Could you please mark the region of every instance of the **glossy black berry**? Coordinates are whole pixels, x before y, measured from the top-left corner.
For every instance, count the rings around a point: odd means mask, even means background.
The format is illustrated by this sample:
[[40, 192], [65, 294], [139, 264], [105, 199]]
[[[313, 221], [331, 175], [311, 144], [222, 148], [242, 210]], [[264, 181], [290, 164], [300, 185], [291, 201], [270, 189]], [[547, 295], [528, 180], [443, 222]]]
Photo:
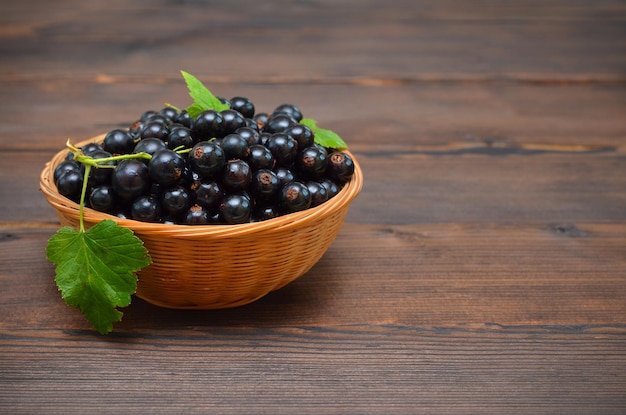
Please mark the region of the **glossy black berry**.
[[192, 126], [192, 135], [196, 141], [200, 141], [211, 140], [209, 139], [220, 137], [222, 129], [223, 118], [221, 113], [214, 110], [208, 110], [199, 114], [195, 119]]
[[182, 156], [170, 149], [163, 149], [163, 150], [156, 152], [148, 164], [150, 177], [153, 182], [165, 186], [171, 186], [181, 181], [186, 167], [186, 161]]
[[341, 185], [350, 180], [354, 173], [355, 166], [351, 157], [345, 152], [336, 151], [330, 154], [328, 158], [327, 174], [329, 178], [333, 179]]
[[170, 124], [175, 123], [179, 115], [179, 111], [172, 107], [167, 106], [167, 107], [162, 108], [159, 112], [159, 114], [163, 116]]
[[80, 148], [80, 149], [84, 155], [88, 155], [89, 156], [95, 151], [100, 151], [104, 150], [102, 146], [103, 145], [101, 145], [97, 143], [88, 143]]
[[[116, 165], [116, 161], [108, 161], [104, 162], [98, 162], [98, 166], [111, 166], [109, 167], [99, 167], [95, 166], [91, 167], [89, 176], [88, 181], [89, 186], [94, 186], [102, 184], [106, 184], [110, 183], [110, 181], [113, 169], [111, 167]], [[111, 153], [107, 152], [103, 150], [96, 150], [89, 155], [95, 160], [107, 158], [112, 157]], [[84, 166], [82, 170], [84, 171]]]
[[303, 117], [301, 112], [300, 110], [296, 105], [292, 104], [282, 104], [275, 108], [276, 109], [272, 112], [275, 113], [282, 113], [290, 115], [297, 122], [301, 121]]
[[320, 181], [320, 184], [324, 186], [326, 189], [328, 195], [328, 199], [330, 199], [338, 194], [341, 189], [337, 183], [332, 180], [325, 178]]
[[240, 224], [249, 222], [252, 212], [252, 204], [250, 199], [247, 195], [239, 194], [229, 194], [224, 198], [220, 204], [219, 212], [221, 221], [227, 224]]
[[188, 209], [182, 220], [182, 223], [188, 225], [205, 225], [213, 223], [212, 216], [208, 211], [201, 206], [197, 205], [194, 205]]
[[285, 113], [278, 113], [276, 114], [272, 114], [264, 127], [263, 131], [267, 132], [272, 133], [284, 132], [288, 127], [297, 121], [290, 115]]
[[[155, 138], [147, 138], [143, 139], [136, 144], [133, 150], [135, 154], [142, 152], [152, 155], [164, 149], [167, 149], [167, 145], [161, 139]], [[148, 163], [147, 159], [144, 163]]]
[[191, 205], [191, 197], [188, 189], [180, 185], [175, 185], [164, 190], [160, 196], [160, 203], [164, 212], [171, 216], [177, 216], [181, 215], [187, 211]]
[[276, 196], [281, 188], [278, 176], [272, 170], [266, 169], [259, 169], [254, 174], [250, 186], [250, 193], [257, 201], [266, 201], [273, 200]]
[[249, 165], [245, 161], [238, 159], [227, 161], [222, 174], [222, 182], [228, 191], [245, 191], [250, 184], [252, 176], [252, 171]]
[[53, 181], [56, 185], [59, 178], [62, 174], [68, 171], [74, 171], [80, 174], [81, 172], [81, 165], [77, 162], [73, 160], [65, 160], [57, 165], [53, 173]]
[[135, 146], [134, 138], [128, 130], [120, 129], [115, 129], [108, 132], [105, 136], [103, 142], [103, 149], [108, 152], [114, 155], [119, 154], [127, 154], [132, 152]]
[[269, 149], [263, 145], [259, 144], [249, 146], [249, 154], [246, 160], [250, 167], [253, 171], [264, 168], [269, 169], [273, 169], [275, 162], [274, 157]]
[[237, 159], [245, 159], [249, 154], [249, 147], [248, 143], [240, 134], [236, 133], [232, 133], [227, 135], [221, 140], [220, 144], [224, 153], [226, 160]]
[[246, 142], [249, 146], [255, 144], [259, 144], [260, 142], [259, 138], [260, 134], [257, 130], [251, 127], [245, 126], [247, 127], [242, 127], [236, 130], [235, 133], [241, 136]]
[[264, 112], [260, 113], [258, 113], [254, 115], [253, 120], [256, 124], [259, 131], [262, 131], [267, 123], [269, 118], [268, 114]]
[[130, 200], [149, 191], [151, 184], [147, 165], [136, 159], [127, 159], [119, 161], [112, 174], [111, 183], [113, 189], [120, 198], [126, 200]]
[[82, 190], [83, 182], [83, 174], [79, 171], [69, 170], [62, 173], [59, 177], [56, 184], [58, 192], [63, 196], [77, 203], [79, 202]]
[[171, 128], [167, 138], [167, 147], [173, 150], [179, 148], [191, 148], [195, 144], [194, 139], [191, 134], [191, 129], [182, 125], [176, 125]]
[[308, 188], [311, 195], [311, 203], [310, 207], [314, 207], [319, 205], [327, 201], [329, 197], [328, 198], [328, 193], [325, 187], [321, 183], [313, 181], [309, 181], [305, 183]]
[[279, 203], [283, 212], [290, 213], [307, 209], [311, 207], [311, 195], [307, 186], [300, 182], [291, 182], [283, 187], [280, 192]]
[[209, 211], [213, 211], [217, 210], [224, 196], [224, 192], [220, 184], [216, 181], [202, 180], [192, 189], [194, 196], [195, 203], [203, 207]]
[[166, 140], [169, 133], [169, 128], [165, 123], [160, 120], [153, 120], [155, 121], [150, 121], [143, 126], [140, 133], [140, 139], [153, 138], [157, 138], [164, 141]]
[[253, 103], [249, 98], [239, 96], [235, 96], [229, 100], [231, 108], [239, 112], [246, 118], [252, 118], [255, 114], [255, 107]]
[[254, 206], [251, 218], [251, 221], [257, 222], [272, 219], [280, 216], [280, 212], [279, 208], [275, 205], [271, 204], [258, 204]]
[[175, 123], [182, 125], [188, 128], [192, 127], [193, 120], [189, 113], [185, 110], [182, 110], [176, 118]]
[[160, 205], [155, 197], [151, 195], [140, 196], [134, 200], [131, 206], [131, 215], [133, 220], [141, 221], [146, 222], [159, 222], [161, 213]]
[[293, 164], [298, 152], [298, 145], [295, 139], [284, 133], [274, 133], [268, 140], [266, 146], [271, 152], [276, 162], [276, 166], [285, 167], [289, 167]]
[[238, 129], [246, 126], [245, 117], [239, 112], [233, 109], [222, 110], [221, 114], [223, 119], [222, 123], [222, 127], [220, 137], [233, 133]]
[[294, 173], [290, 169], [282, 167], [279, 167], [274, 170], [280, 183], [280, 187], [282, 188], [285, 184], [292, 182], [296, 179]]
[[196, 144], [195, 144], [188, 156], [188, 161], [191, 169], [197, 173], [202, 177], [206, 178], [210, 178], [220, 174], [225, 164], [225, 158], [224, 153], [220, 146], [216, 143], [208, 141], [202, 141]]
[[300, 173], [306, 178], [312, 180], [319, 179], [323, 177], [326, 171], [328, 164], [328, 159], [327, 152], [323, 147], [314, 145], [304, 149], [299, 153], [297, 161], [297, 167]]
[[314, 134], [311, 129], [307, 125], [296, 123], [289, 126], [284, 132], [286, 134], [296, 140], [298, 144], [298, 148], [303, 149], [313, 145], [314, 143]]
[[88, 195], [89, 205], [91, 208], [101, 212], [108, 213], [112, 212], [116, 205], [117, 198], [111, 186], [107, 185], [102, 185], [93, 188]]

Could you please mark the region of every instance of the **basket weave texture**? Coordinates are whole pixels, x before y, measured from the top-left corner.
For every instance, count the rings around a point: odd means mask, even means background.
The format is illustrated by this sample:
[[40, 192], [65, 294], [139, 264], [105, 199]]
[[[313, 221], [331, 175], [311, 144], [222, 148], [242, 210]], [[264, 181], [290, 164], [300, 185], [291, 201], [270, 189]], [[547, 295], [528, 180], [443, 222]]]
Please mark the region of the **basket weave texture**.
[[[236, 307], [252, 302], [300, 277], [313, 267], [334, 241], [347, 215], [350, 203], [358, 196], [362, 186], [362, 170], [353, 155], [355, 172], [352, 178], [335, 197], [317, 207], [260, 222], [235, 225], [213, 225], [193, 226], [147, 223], [119, 218], [90, 209], [84, 209], [84, 223], [87, 228], [106, 218], [132, 230], [145, 244], [153, 263], [138, 273], [137, 296], [157, 306], [182, 309], [214, 309]], [[40, 175], [40, 188], [47, 200], [55, 209], [61, 225], [79, 228], [79, 205], [57, 193], [53, 178], [54, 169], [67, 156], [67, 149], [56, 154], [45, 166]], [[77, 144], [78, 148], [92, 141], [101, 142], [104, 135]]]

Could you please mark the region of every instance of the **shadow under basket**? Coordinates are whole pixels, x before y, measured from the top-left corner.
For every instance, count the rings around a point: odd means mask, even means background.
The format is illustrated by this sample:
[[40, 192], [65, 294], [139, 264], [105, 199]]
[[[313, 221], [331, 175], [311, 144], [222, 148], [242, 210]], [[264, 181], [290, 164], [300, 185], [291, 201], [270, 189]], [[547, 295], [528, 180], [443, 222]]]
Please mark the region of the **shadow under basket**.
[[[143, 241], [152, 259], [152, 264], [138, 272], [138, 284], [136, 296], [160, 307], [183, 309], [215, 309], [235, 307], [250, 303], [300, 277], [313, 267], [331, 245], [342, 227], [350, 205], [362, 188], [362, 172], [354, 156], [349, 153], [356, 164], [354, 175], [335, 197], [314, 208], [259, 222], [236, 225], [180, 225], [158, 224], [122, 219], [90, 209], [84, 208], [84, 224], [89, 227], [105, 219], [110, 219], [131, 230]], [[58, 194], [53, 178], [54, 169], [66, 157], [68, 149], [56, 154], [41, 172], [40, 187], [48, 202], [55, 208], [61, 225], [79, 228], [79, 205]], [[89, 142], [102, 142], [102, 135], [77, 144], [78, 148]]]

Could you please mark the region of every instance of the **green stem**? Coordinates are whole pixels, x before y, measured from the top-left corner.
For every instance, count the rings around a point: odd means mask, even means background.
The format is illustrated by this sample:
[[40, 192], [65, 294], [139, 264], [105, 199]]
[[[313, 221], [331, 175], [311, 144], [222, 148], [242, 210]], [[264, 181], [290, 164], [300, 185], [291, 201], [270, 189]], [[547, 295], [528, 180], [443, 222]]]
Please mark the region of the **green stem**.
[[91, 165], [87, 164], [86, 163], [81, 194], [79, 205], [79, 221], [80, 231], [83, 232], [85, 231], [84, 222], [84, 205], [86, 193], [88, 185], [88, 181], [91, 168]]
[[127, 159], [145, 159], [149, 160], [153, 157], [149, 154], [144, 152], [139, 152], [141, 153], [126, 154], [108, 157], [95, 159], [91, 157], [80, 154], [75, 155], [75, 160], [83, 164], [92, 166], [97, 167], [105, 167], [103, 166], [98, 166], [98, 164], [113, 161], [117, 161]]

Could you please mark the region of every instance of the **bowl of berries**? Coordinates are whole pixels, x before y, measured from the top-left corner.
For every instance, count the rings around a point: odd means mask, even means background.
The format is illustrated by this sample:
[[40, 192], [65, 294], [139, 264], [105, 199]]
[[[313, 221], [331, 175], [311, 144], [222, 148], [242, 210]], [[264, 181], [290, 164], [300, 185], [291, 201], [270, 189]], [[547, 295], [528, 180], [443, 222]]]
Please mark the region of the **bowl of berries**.
[[[47, 163], [40, 176], [40, 188], [64, 227], [48, 242], [47, 257], [57, 265], [56, 280], [65, 300], [87, 315], [92, 304], [101, 301], [111, 305], [116, 319], [117, 307], [127, 305], [129, 295], [134, 295], [158, 306], [181, 309], [214, 309], [240, 306], [254, 301], [302, 276], [318, 262], [339, 233], [351, 203], [360, 193], [363, 179], [359, 164], [344, 142], [332, 131], [319, 128], [314, 120], [304, 117], [295, 104], [281, 104], [269, 113], [257, 112], [251, 99], [243, 97], [223, 98], [214, 96], [193, 75], [182, 72], [195, 103], [181, 110], [170, 105], [140, 113], [132, 124], [74, 144], [70, 142]], [[111, 328], [105, 324], [101, 333]]]

